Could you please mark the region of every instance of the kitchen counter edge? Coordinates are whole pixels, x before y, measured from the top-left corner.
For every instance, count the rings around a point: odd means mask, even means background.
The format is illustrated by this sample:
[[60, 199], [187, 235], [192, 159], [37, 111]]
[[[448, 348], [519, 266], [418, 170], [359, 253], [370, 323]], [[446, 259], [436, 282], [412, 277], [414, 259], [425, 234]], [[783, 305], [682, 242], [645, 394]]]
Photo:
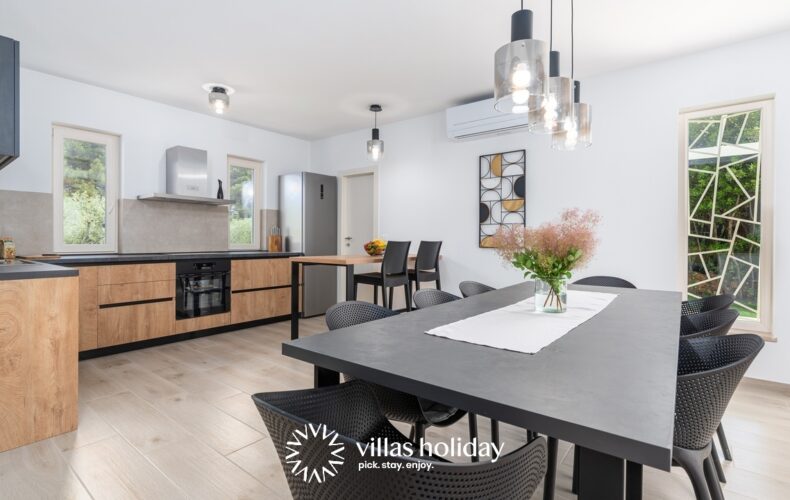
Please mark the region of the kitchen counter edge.
[[26, 261], [20, 258], [21, 263], [10, 265], [0, 265], [0, 281], [37, 279], [48, 278], [75, 277], [78, 276], [78, 270], [42, 262]]
[[71, 267], [76, 266], [106, 265], [140, 263], [152, 263], [173, 262], [183, 260], [241, 259], [254, 259], [287, 258], [303, 255], [299, 252], [228, 251], [222, 252], [178, 253], [134, 254], [103, 254], [81, 255], [64, 255], [48, 260], [37, 257], [37, 262], [50, 264], [54, 267], [63, 266]]

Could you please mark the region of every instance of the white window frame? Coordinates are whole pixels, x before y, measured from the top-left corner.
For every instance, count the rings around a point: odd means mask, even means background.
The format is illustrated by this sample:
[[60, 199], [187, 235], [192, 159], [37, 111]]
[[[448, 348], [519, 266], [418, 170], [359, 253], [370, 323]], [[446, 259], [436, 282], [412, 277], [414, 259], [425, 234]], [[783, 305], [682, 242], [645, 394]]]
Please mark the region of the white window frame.
[[[76, 127], [54, 124], [52, 130], [53, 143], [52, 147], [53, 183], [52, 187], [53, 197], [53, 227], [54, 231], [53, 250], [58, 253], [109, 253], [118, 251], [118, 211], [120, 184], [120, 136], [112, 133], [84, 129]], [[106, 189], [105, 193], [106, 201], [106, 241], [102, 244], [85, 244], [77, 245], [64, 243], [63, 204], [63, 183], [64, 177], [63, 146], [65, 138], [106, 145]]]
[[[253, 187], [254, 191], [253, 202], [253, 219], [252, 223], [253, 227], [253, 240], [251, 244], [235, 244], [230, 241], [230, 226], [229, 227], [228, 241], [230, 250], [256, 250], [261, 248], [261, 237], [260, 233], [263, 183], [263, 161], [251, 159], [233, 155], [228, 155], [227, 160], [227, 170], [226, 195], [230, 197], [230, 171], [232, 166], [236, 166], [253, 170]], [[228, 224], [230, 225], [230, 212], [231, 208], [229, 205], [228, 210]]]
[[679, 247], [681, 259], [679, 282], [685, 301], [687, 297], [687, 288], [688, 244], [687, 239], [689, 202], [688, 195], [688, 120], [712, 115], [731, 114], [757, 109], [761, 109], [761, 138], [760, 179], [761, 207], [760, 278], [758, 302], [760, 313], [760, 320], [746, 318], [737, 320], [732, 330], [740, 332], [752, 332], [760, 334], [769, 339], [774, 339], [772, 330], [773, 322], [773, 303], [774, 205], [774, 95], [757, 97], [736, 101], [681, 110], [679, 116]]

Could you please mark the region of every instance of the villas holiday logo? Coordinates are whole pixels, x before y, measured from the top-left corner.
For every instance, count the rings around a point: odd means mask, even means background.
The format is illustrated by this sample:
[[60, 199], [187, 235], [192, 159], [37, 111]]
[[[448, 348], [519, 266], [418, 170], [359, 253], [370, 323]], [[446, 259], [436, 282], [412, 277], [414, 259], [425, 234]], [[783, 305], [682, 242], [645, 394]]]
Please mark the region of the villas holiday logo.
[[[285, 458], [286, 464], [291, 465], [291, 473], [297, 476], [301, 476], [303, 481], [307, 483], [314, 481], [322, 483], [329, 477], [334, 477], [338, 472], [337, 467], [342, 466], [345, 460], [343, 456], [345, 446], [338, 438], [337, 432], [329, 429], [323, 424], [306, 424], [303, 430], [297, 429], [291, 433], [291, 439], [285, 443], [288, 453]], [[311, 446], [310, 456], [327, 456], [326, 463], [314, 466], [304, 463], [307, 445]], [[325, 449], [319, 452], [319, 448], [323, 446]]]

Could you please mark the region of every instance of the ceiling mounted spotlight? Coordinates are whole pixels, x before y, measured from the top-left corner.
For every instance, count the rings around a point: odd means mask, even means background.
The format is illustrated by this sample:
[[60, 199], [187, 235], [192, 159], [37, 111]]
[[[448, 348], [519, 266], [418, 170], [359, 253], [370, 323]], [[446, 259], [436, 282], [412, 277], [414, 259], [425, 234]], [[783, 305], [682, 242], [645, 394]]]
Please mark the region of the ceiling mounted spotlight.
[[384, 142], [379, 137], [379, 130], [377, 127], [377, 113], [382, 111], [382, 107], [376, 103], [370, 106], [369, 110], [374, 113], [374, 127], [372, 130], [372, 136], [371, 140], [367, 141], [367, 155], [368, 159], [374, 162], [378, 162], [382, 157], [384, 150]]
[[223, 84], [215, 83], [207, 83], [202, 85], [202, 89], [209, 93], [209, 103], [212, 109], [218, 114], [222, 114], [229, 108], [230, 102], [229, 96], [233, 94], [236, 91], [231, 87]]

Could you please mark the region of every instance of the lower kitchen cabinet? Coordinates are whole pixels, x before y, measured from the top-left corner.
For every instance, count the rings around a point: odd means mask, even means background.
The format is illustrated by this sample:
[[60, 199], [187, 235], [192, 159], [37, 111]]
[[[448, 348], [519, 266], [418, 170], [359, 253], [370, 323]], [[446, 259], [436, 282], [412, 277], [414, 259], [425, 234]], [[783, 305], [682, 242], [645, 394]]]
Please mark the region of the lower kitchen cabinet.
[[98, 269], [95, 267], [78, 267], [79, 275], [79, 351], [96, 349], [98, 344], [97, 334], [98, 330]]
[[163, 301], [100, 308], [98, 314], [98, 348], [167, 336], [175, 333], [175, 303], [171, 298]]
[[231, 294], [231, 323], [241, 323], [288, 315], [291, 313], [290, 301], [291, 301], [291, 288], [289, 287], [271, 289], [236, 292]]

